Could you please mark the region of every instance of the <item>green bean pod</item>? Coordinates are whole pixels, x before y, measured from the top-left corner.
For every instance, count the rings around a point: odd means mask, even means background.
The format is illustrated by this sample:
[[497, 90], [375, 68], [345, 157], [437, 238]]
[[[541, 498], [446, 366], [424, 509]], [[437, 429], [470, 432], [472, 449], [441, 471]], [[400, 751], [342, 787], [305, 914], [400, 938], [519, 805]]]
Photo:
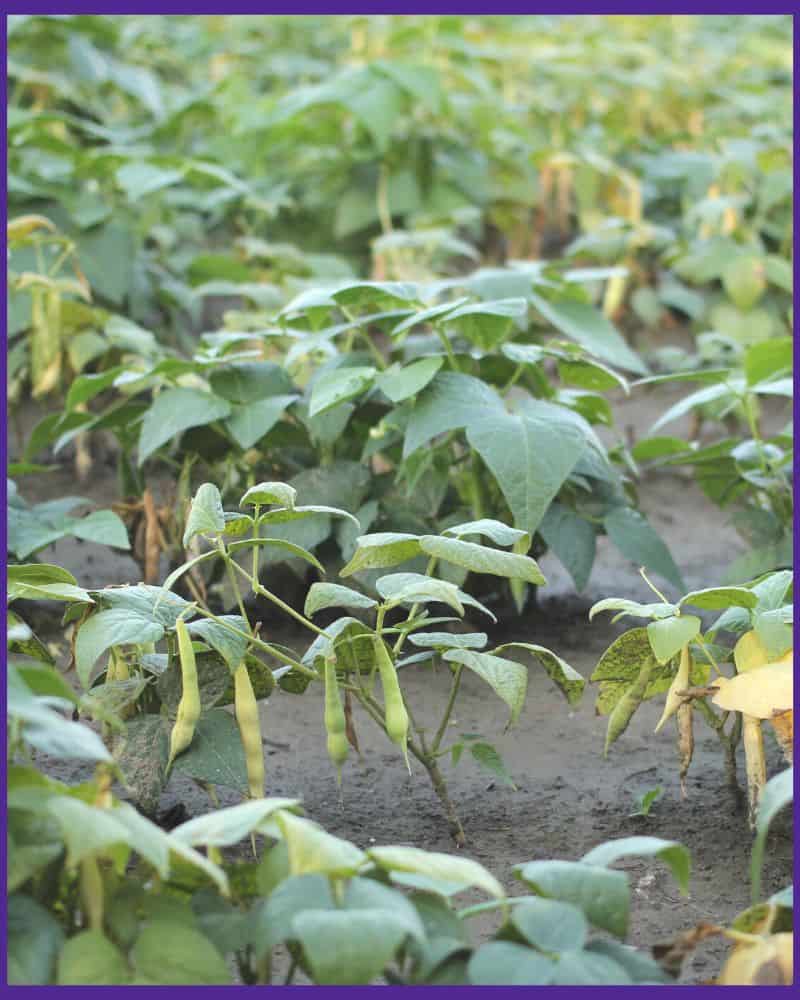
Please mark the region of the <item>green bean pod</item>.
[[643, 700], [655, 663], [654, 657], [649, 657], [640, 668], [639, 673], [633, 683], [618, 700], [609, 717], [604, 750], [604, 756], [607, 756], [610, 746], [623, 734], [635, 712]]
[[337, 784], [341, 786], [342, 766], [348, 757], [349, 747], [346, 732], [346, 718], [340, 695], [336, 671], [336, 662], [332, 657], [325, 660], [324, 674], [325, 686], [325, 698], [324, 719], [327, 736], [327, 748], [329, 755], [337, 770]]
[[182, 683], [182, 694], [179, 704], [175, 723], [170, 734], [170, 751], [167, 767], [168, 772], [175, 758], [189, 747], [192, 741], [196, 725], [201, 713], [201, 705], [195, 657], [190, 635], [183, 619], [178, 619], [175, 626], [178, 644]]
[[385, 715], [385, 725], [387, 734], [392, 741], [401, 747], [410, 774], [410, 767], [407, 749], [409, 718], [404, 703], [394, 663], [382, 639], [376, 634], [373, 638], [374, 653], [383, 690]]
[[234, 702], [235, 714], [245, 755], [249, 792], [251, 798], [260, 798], [264, 797], [265, 769], [260, 717], [258, 705], [246, 665], [243, 661], [237, 668], [234, 674]]
[[679, 666], [678, 670], [668, 690], [664, 710], [654, 732], [658, 733], [668, 719], [677, 712], [683, 701], [678, 692], [686, 690], [689, 686], [690, 678], [691, 657], [688, 643], [682, 646]]
[[85, 922], [89, 929], [102, 932], [104, 913], [104, 886], [97, 859], [95, 855], [89, 855], [80, 861], [80, 890], [85, 916]]

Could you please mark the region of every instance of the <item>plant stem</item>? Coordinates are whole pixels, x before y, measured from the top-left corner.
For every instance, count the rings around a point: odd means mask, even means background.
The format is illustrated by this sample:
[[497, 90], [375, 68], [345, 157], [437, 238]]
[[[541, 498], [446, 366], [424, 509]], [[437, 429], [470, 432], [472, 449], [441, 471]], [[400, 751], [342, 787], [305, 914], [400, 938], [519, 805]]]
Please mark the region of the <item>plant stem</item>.
[[443, 328], [437, 325], [435, 327], [437, 335], [440, 337], [448, 357], [448, 359], [452, 368], [455, 372], [460, 372], [460, 367], [457, 360], [450, 340]]
[[270, 644], [255, 636], [240, 629], [212, 613], [205, 608], [201, 608], [203, 615], [216, 622], [229, 631], [246, 639], [253, 645], [306, 676], [318, 681], [320, 677], [317, 673], [298, 661], [288, 656]]
[[439, 748], [443, 737], [445, 733], [460, 685], [461, 676], [463, 671], [463, 666], [459, 664], [456, 669], [453, 676], [449, 697], [444, 713], [430, 749], [431, 753], [435, 755]]
[[250, 582], [254, 593], [266, 598], [279, 607], [306, 627], [320, 635], [328, 637], [326, 632], [266, 588], [256, 580], [251, 580], [250, 576], [243, 568], [233, 561], [231, 561], [231, 565], [241, 573]]
[[[393, 653], [395, 657], [398, 655], [410, 630], [404, 632], [401, 627], [400, 633], [393, 649]], [[436, 566], [437, 558], [432, 556], [428, 562], [424, 575], [431, 576]], [[419, 609], [419, 603], [412, 605], [407, 618], [406, 622], [413, 620]]]
[[241, 616], [247, 624], [248, 632], [252, 629], [245, 609], [242, 594], [232, 566], [237, 565], [228, 554], [224, 544], [220, 538], [219, 543], [220, 553], [224, 561], [227, 575], [235, 596]]

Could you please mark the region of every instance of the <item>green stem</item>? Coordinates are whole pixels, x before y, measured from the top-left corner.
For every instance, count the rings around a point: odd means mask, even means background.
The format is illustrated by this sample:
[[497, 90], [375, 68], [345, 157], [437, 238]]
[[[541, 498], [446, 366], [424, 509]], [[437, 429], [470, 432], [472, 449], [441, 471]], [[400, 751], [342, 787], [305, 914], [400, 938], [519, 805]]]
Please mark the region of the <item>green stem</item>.
[[250, 582], [254, 593], [266, 598], [279, 607], [292, 617], [309, 629], [320, 635], [330, 638], [326, 632], [308, 619], [262, 585], [256, 580], [252, 580], [249, 574], [240, 566], [236, 562], [231, 561], [232, 566], [240, 572]]
[[320, 677], [317, 673], [298, 661], [288, 656], [275, 647], [259, 638], [240, 629], [204, 608], [201, 608], [202, 614], [211, 620], [216, 622], [229, 631], [246, 639], [254, 646], [262, 650], [281, 662], [289, 666], [312, 679], [319, 681]]
[[431, 753], [436, 754], [446, 730], [459, 688], [463, 667], [462, 665], [458, 665], [454, 673], [448, 700], [445, 710], [431, 747]]
[[[400, 625], [400, 633], [393, 649], [393, 655], [396, 658], [402, 647], [407, 636], [411, 630], [403, 630]], [[424, 575], [431, 576], [436, 566], [437, 557], [430, 557]], [[412, 605], [405, 623], [413, 620], [419, 609], [419, 603]]]
[[232, 567], [238, 566], [230, 556], [227, 551], [223, 542], [219, 538], [218, 543], [220, 554], [225, 564], [226, 572], [237, 602], [241, 616], [247, 624], [248, 631], [252, 631], [248, 616], [245, 609], [241, 590]]
[[450, 339], [442, 327], [436, 325], [435, 328], [436, 332], [443, 344], [452, 368], [456, 372], [460, 372], [461, 370], [455, 355]]

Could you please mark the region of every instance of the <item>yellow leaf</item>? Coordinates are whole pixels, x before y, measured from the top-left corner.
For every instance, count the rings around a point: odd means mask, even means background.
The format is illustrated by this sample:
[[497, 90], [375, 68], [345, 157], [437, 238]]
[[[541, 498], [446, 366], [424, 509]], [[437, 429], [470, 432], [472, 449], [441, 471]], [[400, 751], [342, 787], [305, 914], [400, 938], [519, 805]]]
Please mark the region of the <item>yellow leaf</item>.
[[733, 678], [715, 678], [712, 684], [719, 689], [713, 699], [713, 703], [724, 710], [741, 712], [760, 719], [770, 719], [775, 712], [782, 712], [793, 707], [793, 666], [790, 657], [785, 657], [780, 661], [766, 665], [755, 671], [740, 674]]
[[719, 985], [791, 985], [793, 980], [793, 933], [782, 933], [763, 938], [753, 944], [738, 944], [728, 959], [717, 981]]

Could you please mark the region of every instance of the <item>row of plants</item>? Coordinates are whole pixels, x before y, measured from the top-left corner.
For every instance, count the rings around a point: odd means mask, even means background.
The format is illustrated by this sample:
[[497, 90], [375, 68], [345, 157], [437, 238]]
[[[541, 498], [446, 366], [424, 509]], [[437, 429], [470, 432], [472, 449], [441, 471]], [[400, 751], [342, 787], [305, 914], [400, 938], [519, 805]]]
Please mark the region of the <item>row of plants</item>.
[[[111, 792], [119, 770], [95, 731], [60, 714], [75, 703], [74, 693], [50, 665], [20, 661], [9, 666], [8, 724], [10, 734], [7, 981], [14, 985], [121, 985], [313, 983], [354, 985], [378, 981], [397, 984], [659, 984], [673, 982], [691, 950], [708, 937], [722, 934], [733, 946], [718, 981], [724, 985], [792, 982], [791, 888], [760, 902], [759, 885], [764, 842], [771, 819], [792, 799], [792, 771], [786, 771], [768, 783], [760, 806], [752, 876], [754, 905], [727, 927], [707, 922], [648, 952], [628, 946], [631, 896], [628, 875], [612, 866], [632, 854], [665, 863], [685, 894], [689, 885], [690, 855], [682, 845], [655, 837], [631, 837], [600, 844], [580, 860], [535, 860], [517, 865], [514, 872], [524, 885], [523, 895], [510, 895], [488, 870], [474, 860], [402, 846], [356, 847], [303, 816], [298, 799], [262, 798], [195, 817], [167, 833]], [[70, 786], [43, 773], [32, 759], [37, 752], [96, 763], [93, 778]], [[476, 943], [470, 921], [485, 913], [496, 913], [498, 928], [488, 939]], [[256, 860], [245, 860], [240, 845], [248, 837], [261, 848]], [[477, 891], [486, 901], [464, 902], [464, 890]], [[17, 643], [25, 640], [19, 623], [11, 634]]]

